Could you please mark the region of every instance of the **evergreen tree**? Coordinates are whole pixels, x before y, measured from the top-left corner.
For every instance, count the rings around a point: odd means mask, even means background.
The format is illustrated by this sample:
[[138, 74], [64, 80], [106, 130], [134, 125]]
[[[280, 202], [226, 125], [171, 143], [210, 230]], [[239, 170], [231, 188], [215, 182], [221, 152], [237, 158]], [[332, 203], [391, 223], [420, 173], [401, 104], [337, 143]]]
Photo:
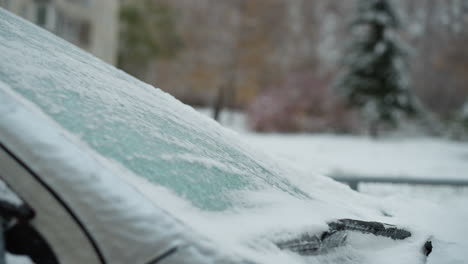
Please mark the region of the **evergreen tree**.
[[358, 0], [357, 15], [351, 24], [353, 36], [343, 60], [345, 71], [338, 77], [337, 86], [338, 91], [343, 95], [351, 107], [359, 108], [369, 123], [369, 128], [371, 136], [377, 136], [380, 124], [384, 123], [393, 125], [397, 124], [398, 118], [402, 113], [410, 114], [415, 112], [415, 105], [409, 90], [409, 83], [406, 77], [407, 69], [406, 59], [407, 54], [396, 36], [396, 30], [401, 26], [396, 13], [391, 4], [388, 0]]

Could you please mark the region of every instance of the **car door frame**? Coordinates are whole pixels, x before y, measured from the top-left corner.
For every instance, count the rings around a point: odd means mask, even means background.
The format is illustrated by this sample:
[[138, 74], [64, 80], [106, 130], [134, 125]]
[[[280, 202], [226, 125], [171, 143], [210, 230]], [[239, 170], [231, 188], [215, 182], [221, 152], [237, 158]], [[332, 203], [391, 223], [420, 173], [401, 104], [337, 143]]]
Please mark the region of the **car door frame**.
[[94, 264], [105, 264], [107, 263], [96, 241], [86, 226], [74, 212], [72, 208], [43, 180], [44, 175], [40, 175], [35, 172], [11, 150], [0, 141], [0, 178], [27, 204], [35, 211], [35, 217], [31, 220], [31, 224], [44, 238], [49, 244], [60, 263], [64, 263], [77, 264], [81, 263]]

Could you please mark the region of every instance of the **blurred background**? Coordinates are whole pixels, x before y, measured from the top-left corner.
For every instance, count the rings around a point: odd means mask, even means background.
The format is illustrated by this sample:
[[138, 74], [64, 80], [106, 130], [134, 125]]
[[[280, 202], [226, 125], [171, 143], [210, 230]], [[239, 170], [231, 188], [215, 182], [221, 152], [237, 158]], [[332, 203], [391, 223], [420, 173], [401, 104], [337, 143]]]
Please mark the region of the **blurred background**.
[[[468, 0], [422, 0], [408, 1], [400, 0], [386, 1], [390, 7], [382, 11], [369, 6], [366, 12], [357, 0], [350, 1], [328, 0], [149, 0], [144, 1], [118, 0], [0, 0], [1, 6], [35, 23], [112, 64], [214, 117], [226, 125], [259, 132], [297, 132], [370, 134], [374, 136], [396, 132], [441, 136], [457, 139], [466, 139], [468, 120]], [[354, 47], [358, 38], [356, 21], [370, 11], [399, 20], [396, 28], [389, 23], [384, 25], [387, 36], [404, 50], [404, 54], [383, 54], [382, 56], [401, 56], [406, 67], [390, 72], [383, 66], [370, 63], [367, 67], [380, 68], [395, 79], [406, 79], [405, 96], [411, 97], [416, 115], [387, 116], [372, 103], [374, 95], [368, 94], [355, 103], [348, 92], [338, 86], [353, 86], [342, 82], [358, 63], [347, 62], [346, 56], [353, 53], [362, 60], [372, 49], [360, 51]], [[372, 28], [375, 21], [368, 20], [360, 23]], [[383, 106], [393, 112], [394, 105]], [[368, 115], [369, 109], [378, 114]], [[391, 91], [380, 96], [392, 95]]]
[[[140, 0], [0, 0], [0, 6], [29, 20], [142, 80], [162, 89], [204, 114], [237, 131], [244, 140], [289, 163], [306, 175], [318, 172], [330, 176], [363, 176], [376, 178], [468, 180], [468, 126], [468, 0], [349, 0]], [[441, 194], [454, 194], [452, 186]], [[409, 194], [418, 193], [410, 188]]]

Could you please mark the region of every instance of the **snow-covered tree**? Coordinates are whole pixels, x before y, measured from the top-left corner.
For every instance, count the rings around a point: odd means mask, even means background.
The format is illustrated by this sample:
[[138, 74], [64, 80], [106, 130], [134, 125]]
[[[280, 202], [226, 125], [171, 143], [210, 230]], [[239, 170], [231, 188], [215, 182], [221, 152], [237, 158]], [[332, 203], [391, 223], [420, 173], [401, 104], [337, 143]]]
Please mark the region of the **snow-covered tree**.
[[353, 37], [347, 48], [343, 61], [344, 71], [337, 79], [337, 90], [343, 95], [350, 106], [361, 109], [364, 116], [369, 122], [370, 135], [377, 136], [380, 124], [388, 124], [395, 125], [402, 114], [410, 114], [415, 112], [414, 100], [409, 90], [409, 82], [407, 78], [407, 53], [401, 42], [396, 35], [396, 31], [400, 26], [400, 21], [389, 0], [359, 0], [356, 15], [351, 24], [351, 30]]

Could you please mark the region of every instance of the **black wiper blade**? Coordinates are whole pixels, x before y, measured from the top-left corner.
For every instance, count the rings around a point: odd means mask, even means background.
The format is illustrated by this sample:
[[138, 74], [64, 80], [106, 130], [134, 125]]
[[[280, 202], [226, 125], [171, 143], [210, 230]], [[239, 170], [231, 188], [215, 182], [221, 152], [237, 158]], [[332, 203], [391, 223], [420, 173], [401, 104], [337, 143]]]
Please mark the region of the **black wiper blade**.
[[328, 223], [329, 230], [319, 235], [304, 234], [298, 238], [276, 242], [276, 244], [280, 249], [293, 251], [301, 255], [318, 255], [327, 253], [329, 250], [346, 245], [347, 231], [355, 231], [367, 234], [386, 237], [396, 240], [402, 240], [411, 236], [410, 232], [392, 225], [378, 222], [349, 219], [340, 219], [336, 221]]
[[389, 237], [395, 240], [402, 240], [407, 238], [411, 236], [411, 232], [404, 229], [398, 228], [396, 226], [379, 222], [369, 221], [365, 221], [350, 219], [340, 219], [334, 222], [328, 223], [330, 230], [343, 231], [357, 231], [363, 233], [369, 234], [373, 234], [377, 236]]
[[331, 232], [325, 232], [320, 236], [307, 234], [303, 235], [299, 238], [278, 242], [276, 244], [280, 249], [284, 249], [292, 251], [297, 253], [301, 255], [318, 255], [323, 254], [327, 252], [331, 249], [344, 245], [346, 241], [347, 236], [346, 232], [338, 231]]

